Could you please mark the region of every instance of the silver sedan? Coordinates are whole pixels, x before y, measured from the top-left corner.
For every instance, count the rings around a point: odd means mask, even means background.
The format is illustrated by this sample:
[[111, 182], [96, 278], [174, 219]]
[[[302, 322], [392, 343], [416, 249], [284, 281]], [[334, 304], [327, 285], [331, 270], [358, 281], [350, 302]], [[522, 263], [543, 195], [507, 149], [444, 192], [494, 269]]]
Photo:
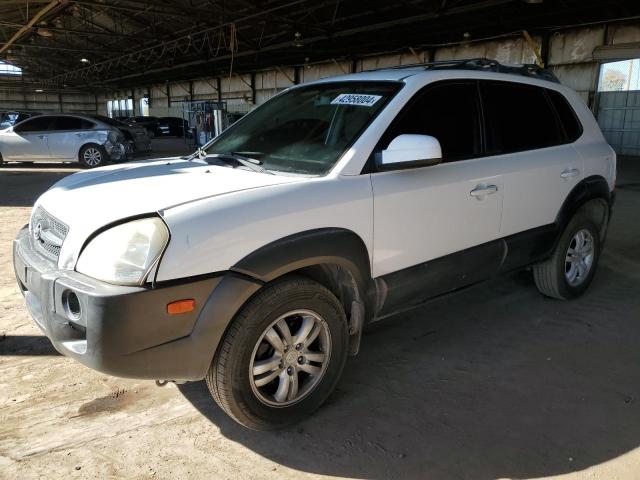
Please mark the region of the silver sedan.
[[0, 163], [9, 161], [30, 162], [79, 162], [84, 168], [92, 168], [100, 166], [110, 161], [116, 162], [125, 161], [133, 156], [134, 142], [122, 131], [94, 117], [82, 115], [66, 114], [47, 114], [30, 118], [0, 132]]

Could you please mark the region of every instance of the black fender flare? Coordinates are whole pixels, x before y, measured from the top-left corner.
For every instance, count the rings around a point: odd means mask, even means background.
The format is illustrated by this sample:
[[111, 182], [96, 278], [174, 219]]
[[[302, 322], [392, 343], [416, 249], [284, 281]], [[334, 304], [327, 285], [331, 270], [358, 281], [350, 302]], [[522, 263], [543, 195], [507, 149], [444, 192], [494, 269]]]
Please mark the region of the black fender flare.
[[[341, 292], [349, 291], [342, 299], [349, 322], [350, 344], [350, 352], [353, 356], [358, 352], [362, 330], [367, 318], [373, 311], [373, 305], [369, 294], [372, 283], [368, 249], [361, 237], [351, 230], [340, 228], [320, 228], [297, 233], [272, 242], [247, 255], [233, 266], [231, 270], [265, 283], [272, 281], [284, 275], [310, 267], [339, 267], [342, 272], [346, 271], [347, 275], [339, 274], [335, 283]], [[350, 301], [344, 301], [345, 296]]]
[[564, 231], [565, 227], [578, 210], [586, 203], [591, 200], [597, 199], [601, 199], [606, 202], [610, 212], [613, 202], [613, 195], [605, 178], [599, 175], [594, 175], [586, 178], [579, 182], [571, 191], [565, 200], [556, 218], [555, 224], [559, 227], [560, 232]]
[[339, 228], [321, 228], [297, 233], [272, 242], [247, 255], [233, 266], [231, 270], [250, 276], [265, 283], [269, 282], [286, 274], [306, 267], [325, 264], [334, 264], [346, 269], [353, 275], [360, 286], [364, 289], [371, 277], [370, 272], [370, 261], [367, 248], [360, 236], [350, 230]]

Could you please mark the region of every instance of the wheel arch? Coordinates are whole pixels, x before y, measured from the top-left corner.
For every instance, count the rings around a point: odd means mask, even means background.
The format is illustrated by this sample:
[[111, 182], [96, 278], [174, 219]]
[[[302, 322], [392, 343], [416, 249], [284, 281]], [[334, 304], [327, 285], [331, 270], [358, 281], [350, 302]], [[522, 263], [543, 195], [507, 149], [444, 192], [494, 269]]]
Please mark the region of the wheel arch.
[[93, 146], [97, 147], [102, 150], [105, 148], [100, 144], [94, 141], [88, 141], [84, 143], [78, 148], [77, 157], [80, 162], [80, 156], [84, 148], [91, 146]]
[[342, 303], [349, 323], [350, 345], [350, 354], [356, 354], [359, 348], [360, 337], [367, 313], [373, 310], [368, 294], [371, 283], [370, 262], [369, 252], [362, 238], [353, 231], [340, 228], [321, 228], [298, 233], [279, 239], [264, 246], [246, 256], [234, 265], [231, 270], [251, 277], [267, 284], [288, 274], [299, 274], [317, 281], [329, 289]]
[[605, 178], [598, 175], [594, 175], [584, 179], [575, 186], [564, 201], [555, 223], [560, 227], [560, 231], [564, 231], [571, 218], [579, 211], [586, 212], [600, 228], [600, 234], [601, 240], [604, 240], [610, 216], [613, 200], [613, 195]]

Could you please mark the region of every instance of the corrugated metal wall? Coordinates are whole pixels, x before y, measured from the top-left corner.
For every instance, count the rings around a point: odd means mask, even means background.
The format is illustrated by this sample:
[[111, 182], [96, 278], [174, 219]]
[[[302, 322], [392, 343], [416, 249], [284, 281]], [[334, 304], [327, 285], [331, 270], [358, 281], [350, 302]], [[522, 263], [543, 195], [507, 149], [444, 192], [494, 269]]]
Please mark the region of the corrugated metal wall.
[[599, 92], [598, 109], [598, 121], [606, 139], [618, 154], [640, 156], [640, 90], [616, 92]]

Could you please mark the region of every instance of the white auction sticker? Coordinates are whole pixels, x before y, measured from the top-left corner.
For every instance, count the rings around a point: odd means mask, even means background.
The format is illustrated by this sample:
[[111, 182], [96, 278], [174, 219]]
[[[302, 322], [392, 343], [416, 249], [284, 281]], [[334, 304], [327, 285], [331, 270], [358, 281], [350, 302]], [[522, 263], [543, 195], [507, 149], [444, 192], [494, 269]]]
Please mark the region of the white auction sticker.
[[349, 105], [371, 107], [382, 97], [378, 95], [358, 94], [339, 94], [330, 104], [339, 105]]

